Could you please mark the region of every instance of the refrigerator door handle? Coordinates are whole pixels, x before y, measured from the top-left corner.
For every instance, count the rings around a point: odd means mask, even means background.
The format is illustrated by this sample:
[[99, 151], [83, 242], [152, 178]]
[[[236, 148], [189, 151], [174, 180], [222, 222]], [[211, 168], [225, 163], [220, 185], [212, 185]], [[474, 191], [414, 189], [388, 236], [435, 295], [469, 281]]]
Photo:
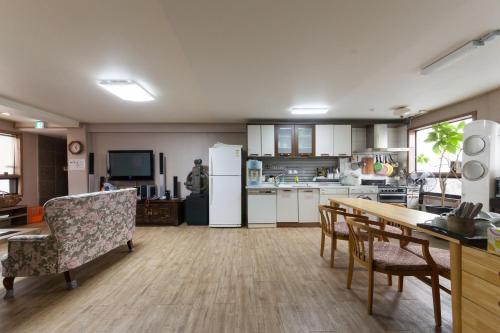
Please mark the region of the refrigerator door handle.
[[209, 188], [210, 186], [210, 205], [212, 205], [213, 201], [213, 188], [214, 184], [213, 186], [214, 183], [212, 179], [212, 177], [210, 177]]

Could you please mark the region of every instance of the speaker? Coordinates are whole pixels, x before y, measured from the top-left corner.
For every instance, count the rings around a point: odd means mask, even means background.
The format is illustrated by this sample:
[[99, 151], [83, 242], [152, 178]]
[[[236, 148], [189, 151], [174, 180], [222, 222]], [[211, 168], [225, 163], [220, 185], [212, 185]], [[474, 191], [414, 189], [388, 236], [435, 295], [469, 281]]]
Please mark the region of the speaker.
[[94, 153], [89, 153], [89, 166], [88, 168], [89, 172], [88, 170], [89, 175], [93, 175], [95, 174], [94, 169]]
[[178, 192], [179, 188], [178, 183], [178, 178], [179, 177], [175, 176], [173, 178], [173, 196], [174, 198], [178, 198], [178, 194], [179, 194]]
[[146, 200], [147, 198], [147, 185], [141, 185], [140, 188], [140, 196], [142, 200]]
[[164, 173], [164, 155], [165, 154], [161, 153], [159, 155], [159, 171], [160, 175], [163, 175]]

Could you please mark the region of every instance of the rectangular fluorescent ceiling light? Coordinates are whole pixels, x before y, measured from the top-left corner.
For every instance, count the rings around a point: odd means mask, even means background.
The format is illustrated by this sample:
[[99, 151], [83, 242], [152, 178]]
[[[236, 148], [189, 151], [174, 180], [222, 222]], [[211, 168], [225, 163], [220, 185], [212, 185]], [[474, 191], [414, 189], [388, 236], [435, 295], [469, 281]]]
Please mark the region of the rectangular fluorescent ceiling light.
[[127, 101], [138, 102], [143, 102], [152, 101], [155, 99], [154, 96], [133, 80], [100, 80], [97, 84], [109, 92], [122, 99]]
[[291, 114], [302, 115], [310, 115], [321, 114], [325, 114], [329, 111], [329, 107], [295, 107], [291, 108]]

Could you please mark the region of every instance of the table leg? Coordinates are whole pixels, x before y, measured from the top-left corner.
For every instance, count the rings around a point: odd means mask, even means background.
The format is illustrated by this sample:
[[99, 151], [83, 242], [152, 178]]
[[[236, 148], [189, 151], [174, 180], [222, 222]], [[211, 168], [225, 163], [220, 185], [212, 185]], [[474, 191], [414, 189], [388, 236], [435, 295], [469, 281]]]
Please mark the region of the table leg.
[[452, 324], [454, 333], [461, 333], [462, 329], [461, 312], [461, 303], [462, 291], [461, 272], [462, 268], [461, 253], [461, 246], [459, 243], [451, 242], [449, 244], [450, 256], [451, 276], [451, 290], [452, 312]]

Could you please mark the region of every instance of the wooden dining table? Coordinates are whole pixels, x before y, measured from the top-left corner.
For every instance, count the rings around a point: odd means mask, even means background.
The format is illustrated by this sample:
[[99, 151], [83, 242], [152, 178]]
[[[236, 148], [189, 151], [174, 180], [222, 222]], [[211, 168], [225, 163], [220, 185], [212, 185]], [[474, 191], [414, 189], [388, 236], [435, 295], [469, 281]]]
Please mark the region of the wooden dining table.
[[329, 198], [330, 202], [342, 206], [365, 212], [383, 219], [389, 222], [395, 223], [413, 230], [417, 230], [421, 232], [449, 242], [450, 260], [450, 269], [452, 312], [452, 319], [453, 333], [461, 332], [461, 293], [461, 273], [462, 269], [461, 256], [461, 245], [459, 240], [451, 237], [434, 232], [420, 227], [417, 225], [433, 219], [438, 215], [388, 204], [359, 198]]

